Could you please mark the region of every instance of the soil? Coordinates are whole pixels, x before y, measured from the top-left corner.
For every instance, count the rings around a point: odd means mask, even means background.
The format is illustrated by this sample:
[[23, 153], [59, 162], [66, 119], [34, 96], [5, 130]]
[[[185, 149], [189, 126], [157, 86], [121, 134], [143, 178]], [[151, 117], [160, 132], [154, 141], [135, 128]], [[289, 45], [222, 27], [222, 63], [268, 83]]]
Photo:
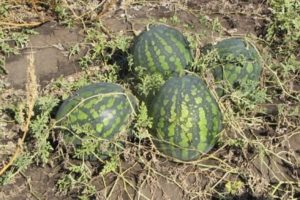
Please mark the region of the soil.
[[[162, 18], [171, 18], [175, 13], [182, 22], [176, 27], [184, 28], [183, 24], [193, 24], [196, 32], [203, 31], [207, 33], [206, 37], [202, 40], [203, 44], [214, 41], [221, 37], [252, 34], [259, 37], [265, 33], [266, 19], [269, 12], [263, 0], [235, 1], [222, 1], [226, 4], [222, 4], [217, 0], [188, 1], [188, 8], [178, 9], [171, 3], [147, 5], [135, 4], [127, 9], [127, 19], [124, 15], [124, 10], [117, 8], [107, 11], [101, 18], [102, 22], [108, 29], [110, 33], [122, 33], [132, 35], [131, 24], [136, 33], [142, 31], [150, 20], [154, 21]], [[124, 161], [122, 168], [126, 169], [130, 168], [126, 174], [127, 180], [138, 189], [134, 190], [130, 187], [124, 186], [124, 181], [120, 180], [116, 181], [117, 177], [112, 174], [105, 177], [105, 188], [102, 177], [96, 176], [93, 181], [98, 192], [95, 199], [104, 199], [115, 183], [111, 199], [147, 199], [168, 199], [172, 200], [214, 198], [200, 192], [214, 186], [209, 184], [210, 172], [202, 172], [198, 174], [199, 167], [186, 165], [175, 170], [177, 163], [161, 160], [153, 164], [162, 174], [149, 179], [145, 166], [138, 163], [128, 163]], [[22, 50], [20, 55], [8, 57], [5, 66], [8, 72], [7, 78], [11, 85], [11, 90], [25, 89], [27, 55], [32, 52], [34, 53], [37, 77], [42, 88], [58, 77], [72, 76], [77, 74], [80, 70], [78, 59], [81, 54], [69, 58], [66, 51], [73, 45], [83, 40], [81, 27], [69, 28], [59, 25], [53, 21], [44, 24], [34, 30], [40, 34], [31, 36], [29, 46]], [[54, 161], [52, 165], [40, 166], [33, 164], [21, 174], [17, 175], [13, 183], [8, 184], [0, 188], [0, 199], [7, 200], [34, 199], [64, 200], [71, 199], [77, 199], [76, 193], [70, 193], [59, 192], [56, 185], [58, 180], [65, 174], [63, 163]], [[264, 194], [258, 190], [268, 181], [272, 182], [274, 176], [284, 180], [295, 180], [300, 172], [300, 168], [296, 169], [289, 168], [288, 163], [283, 163], [275, 157], [271, 160], [266, 161], [269, 168], [262, 166], [260, 157], [253, 157], [252, 168], [254, 174], [260, 174], [261, 180], [253, 180], [256, 184], [257, 194]], [[204, 25], [200, 23], [198, 17], [193, 13], [200, 13], [212, 19], [218, 18], [225, 29], [225, 35], [211, 35], [211, 31]], [[278, 151], [288, 149], [295, 153], [296, 158], [300, 161], [300, 134], [296, 134], [290, 138], [286, 138], [286, 145], [278, 148]], [[234, 157], [231, 164], [235, 163], [234, 159], [245, 159], [242, 152], [227, 151], [222, 148], [219, 153], [221, 158]], [[234, 199], [264, 199], [264, 196], [245, 193], [232, 198]], [[181, 184], [177, 185], [173, 181], [168, 181], [166, 175], [171, 172], [176, 174], [177, 179]], [[288, 160], [290, 155], [282, 155]], [[278, 174], [271, 174], [271, 170], [277, 172]], [[185, 185], [185, 191], [179, 186]], [[220, 178], [225, 175], [220, 172]], [[248, 179], [258, 177], [254, 175]], [[216, 169], [213, 173], [219, 173]]]
[[76, 58], [72, 57], [69, 59], [67, 50], [72, 46], [79, 42], [81, 42], [83, 38], [79, 33], [80, 30], [75, 28], [69, 29], [62, 26], [58, 26], [56, 22], [49, 22], [35, 29], [38, 33], [38, 34], [31, 37], [29, 44], [27, 48], [22, 50], [20, 55], [15, 56], [7, 58], [6, 64], [6, 68], [8, 72], [8, 79], [11, 84], [14, 88], [20, 88], [24, 89], [26, 81], [26, 67], [28, 63], [27, 59], [27, 55], [33, 52], [35, 59], [35, 65], [38, 66], [36, 70], [36, 75], [38, 79], [41, 86], [45, 86], [52, 79], [61, 76], [73, 74], [80, 71]]

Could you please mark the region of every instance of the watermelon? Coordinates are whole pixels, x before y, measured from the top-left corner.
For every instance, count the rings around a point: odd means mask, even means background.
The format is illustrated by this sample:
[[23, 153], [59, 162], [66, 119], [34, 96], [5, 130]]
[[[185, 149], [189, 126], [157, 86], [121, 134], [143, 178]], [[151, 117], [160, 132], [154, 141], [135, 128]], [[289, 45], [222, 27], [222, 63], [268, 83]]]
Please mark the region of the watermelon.
[[[71, 130], [76, 126], [87, 128], [89, 137], [85, 134], [75, 135], [67, 132], [64, 136], [65, 141], [69, 144], [72, 144], [78, 148], [85, 139], [97, 139], [108, 141], [115, 139], [120, 132], [124, 131], [132, 119], [136, 109], [137, 101], [135, 97], [130, 93], [126, 91], [119, 85], [111, 83], [96, 83], [84, 87], [75, 92], [73, 95], [63, 102], [58, 111], [56, 117], [57, 122], [62, 126], [64, 126]], [[81, 136], [81, 140], [77, 139]]]
[[[208, 45], [204, 48], [204, 55], [213, 50], [217, 52], [218, 58], [216, 62], [211, 63], [211, 67], [213, 67], [212, 73], [213, 73], [216, 82], [225, 81], [229, 87], [234, 89], [238, 88], [241, 84], [241, 82], [252, 81], [254, 85], [259, 83], [260, 76], [262, 69], [262, 60], [260, 55], [255, 46], [246, 40], [242, 38], [229, 38], [231, 39], [226, 39], [219, 42], [215, 45]], [[221, 88], [224, 88], [226, 84], [224, 85], [219, 85], [219, 88], [217, 90], [218, 95], [221, 96], [225, 94], [224, 90]]]
[[149, 110], [149, 116], [153, 118], [153, 129], [151, 132], [153, 136], [153, 141], [158, 150], [164, 154], [173, 158], [176, 160], [187, 161], [196, 160], [201, 154], [206, 153], [214, 146], [217, 140], [217, 136], [222, 128], [222, 114], [216, 101], [205, 84], [197, 75], [189, 74], [190, 75], [175, 76], [166, 81], [152, 101]]
[[151, 25], [144, 31], [135, 38], [133, 46], [133, 62], [135, 67], [139, 66], [145, 69], [149, 73], [162, 73], [163, 75], [182, 72], [184, 69], [188, 68], [193, 59], [190, 47], [188, 42], [184, 35], [177, 30], [168, 26], [161, 24]]

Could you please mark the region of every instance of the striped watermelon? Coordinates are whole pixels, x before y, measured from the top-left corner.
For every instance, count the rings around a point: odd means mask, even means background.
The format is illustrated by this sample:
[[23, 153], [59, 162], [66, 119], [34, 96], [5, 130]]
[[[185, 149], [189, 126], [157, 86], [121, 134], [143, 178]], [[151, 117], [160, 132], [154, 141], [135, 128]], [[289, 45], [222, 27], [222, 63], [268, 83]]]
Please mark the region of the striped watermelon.
[[[215, 45], [210, 45], [203, 49], [205, 54], [216, 49], [218, 56], [217, 62], [212, 63], [210, 67], [213, 67], [213, 73], [214, 77], [217, 82], [226, 81], [231, 88], [236, 88], [243, 82], [250, 80], [255, 83], [259, 83], [260, 76], [262, 69], [262, 60], [259, 54], [254, 45], [242, 38], [229, 38], [231, 39], [226, 39], [219, 42]], [[216, 90], [219, 96], [224, 95], [223, 86], [222, 86]]]
[[[73, 129], [75, 125], [82, 127], [88, 127], [89, 133], [92, 137], [88, 138], [98, 138], [101, 140], [113, 140], [120, 132], [124, 131], [129, 124], [134, 114], [137, 103], [137, 101], [134, 96], [127, 92], [119, 85], [110, 83], [96, 83], [84, 87], [75, 92], [69, 99], [65, 100], [60, 107], [56, 116], [58, 123], [70, 129]], [[71, 133], [64, 135], [67, 142], [76, 146], [80, 145], [82, 141], [81, 141]], [[85, 137], [81, 135], [78, 137]]]
[[175, 72], [177, 73], [182, 71], [189, 66], [189, 63], [191, 63], [193, 58], [189, 44], [186, 38], [177, 30], [173, 28], [169, 27], [165, 25], [150, 25], [147, 30], [143, 31], [135, 40], [133, 47], [133, 61], [135, 67], [140, 66], [146, 69], [147, 72], [152, 73], [158, 72], [164, 74], [162, 75], [169, 74]]
[[197, 159], [202, 153], [206, 153], [215, 145], [218, 133], [222, 130], [222, 115], [216, 101], [209, 91], [204, 82], [197, 75], [185, 75], [181, 77], [173, 77], [166, 82], [152, 101], [149, 111], [149, 115], [153, 118], [153, 130], [152, 132], [155, 144], [159, 151], [166, 155], [182, 161], [189, 161]]

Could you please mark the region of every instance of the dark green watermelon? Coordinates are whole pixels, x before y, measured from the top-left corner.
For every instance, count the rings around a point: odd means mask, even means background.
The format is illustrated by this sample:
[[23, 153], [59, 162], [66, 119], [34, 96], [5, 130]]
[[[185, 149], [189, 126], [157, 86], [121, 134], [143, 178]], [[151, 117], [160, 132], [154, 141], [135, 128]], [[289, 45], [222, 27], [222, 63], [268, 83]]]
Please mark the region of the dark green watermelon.
[[181, 77], [172, 77], [171, 79], [167, 80], [153, 100], [149, 110], [149, 114], [153, 119], [153, 129], [152, 131], [154, 142], [159, 151], [166, 155], [182, 161], [189, 161], [197, 159], [201, 154], [206, 153], [215, 145], [218, 133], [222, 130], [222, 115], [216, 101], [208, 89], [205, 83], [196, 75], [185, 75]]
[[[223, 81], [227, 82], [230, 87], [234, 89], [239, 87], [241, 83], [249, 80], [253, 82], [258, 84], [260, 77], [262, 69], [262, 60], [255, 46], [246, 40], [242, 38], [229, 38], [231, 39], [226, 39], [219, 42], [215, 45], [208, 45], [205, 47], [203, 52], [206, 54], [214, 49], [217, 53], [218, 57], [216, 62], [211, 63], [211, 67], [213, 67], [213, 74], [216, 81], [217, 82]], [[217, 90], [218, 95], [220, 96], [224, 95], [224, 90], [222, 89], [225, 85], [219, 87]]]
[[165, 25], [160, 24], [158, 25], [151, 25], [136, 38], [133, 45], [133, 61], [135, 67], [140, 66], [146, 69], [147, 73], [155, 73], [170, 74], [174, 72], [179, 73], [188, 68], [193, 59], [190, 47], [188, 42], [186, 38], [179, 31], [175, 29]]
[[[61, 125], [73, 130], [74, 126], [87, 127], [89, 131], [89, 134], [97, 138], [107, 140], [113, 140], [120, 132], [124, 131], [129, 124], [134, 114], [137, 103], [136, 98], [132, 95], [124, 90], [120, 85], [109, 83], [96, 83], [84, 87], [75, 92], [71, 97], [64, 101], [60, 107], [56, 116], [57, 122]], [[77, 146], [81, 144], [81, 142], [75, 135], [68, 133], [70, 134], [65, 134], [66, 141]], [[82, 135], [78, 136], [82, 138]]]

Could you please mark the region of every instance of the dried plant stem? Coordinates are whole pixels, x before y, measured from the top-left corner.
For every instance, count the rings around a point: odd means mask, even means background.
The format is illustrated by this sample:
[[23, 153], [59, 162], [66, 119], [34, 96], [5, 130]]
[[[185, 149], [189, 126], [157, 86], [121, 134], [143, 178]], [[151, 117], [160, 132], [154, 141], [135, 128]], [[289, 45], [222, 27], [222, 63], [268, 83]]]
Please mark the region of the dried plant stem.
[[16, 28], [14, 29], [21, 28], [28, 27], [26, 28], [33, 27], [40, 26], [40, 25], [45, 23], [49, 21], [50, 20], [45, 20], [47, 21], [37, 22], [24, 23], [20, 23], [4, 22], [0, 22], [0, 28], [1, 26], [3, 30], [6, 29], [11, 29]]
[[24, 141], [29, 131], [29, 129], [31, 118], [34, 114], [33, 110], [34, 106], [37, 96], [37, 82], [35, 73], [34, 58], [32, 52], [28, 57], [29, 63], [27, 69], [27, 74], [26, 95], [26, 109], [25, 114], [26, 112], [26, 117], [24, 122], [21, 126], [21, 131], [22, 129], [23, 134], [21, 138], [19, 138], [17, 146], [15, 151], [9, 162], [6, 164], [4, 166], [0, 171], [0, 176], [5, 173], [5, 172], [14, 162], [18, 157], [22, 150]]

